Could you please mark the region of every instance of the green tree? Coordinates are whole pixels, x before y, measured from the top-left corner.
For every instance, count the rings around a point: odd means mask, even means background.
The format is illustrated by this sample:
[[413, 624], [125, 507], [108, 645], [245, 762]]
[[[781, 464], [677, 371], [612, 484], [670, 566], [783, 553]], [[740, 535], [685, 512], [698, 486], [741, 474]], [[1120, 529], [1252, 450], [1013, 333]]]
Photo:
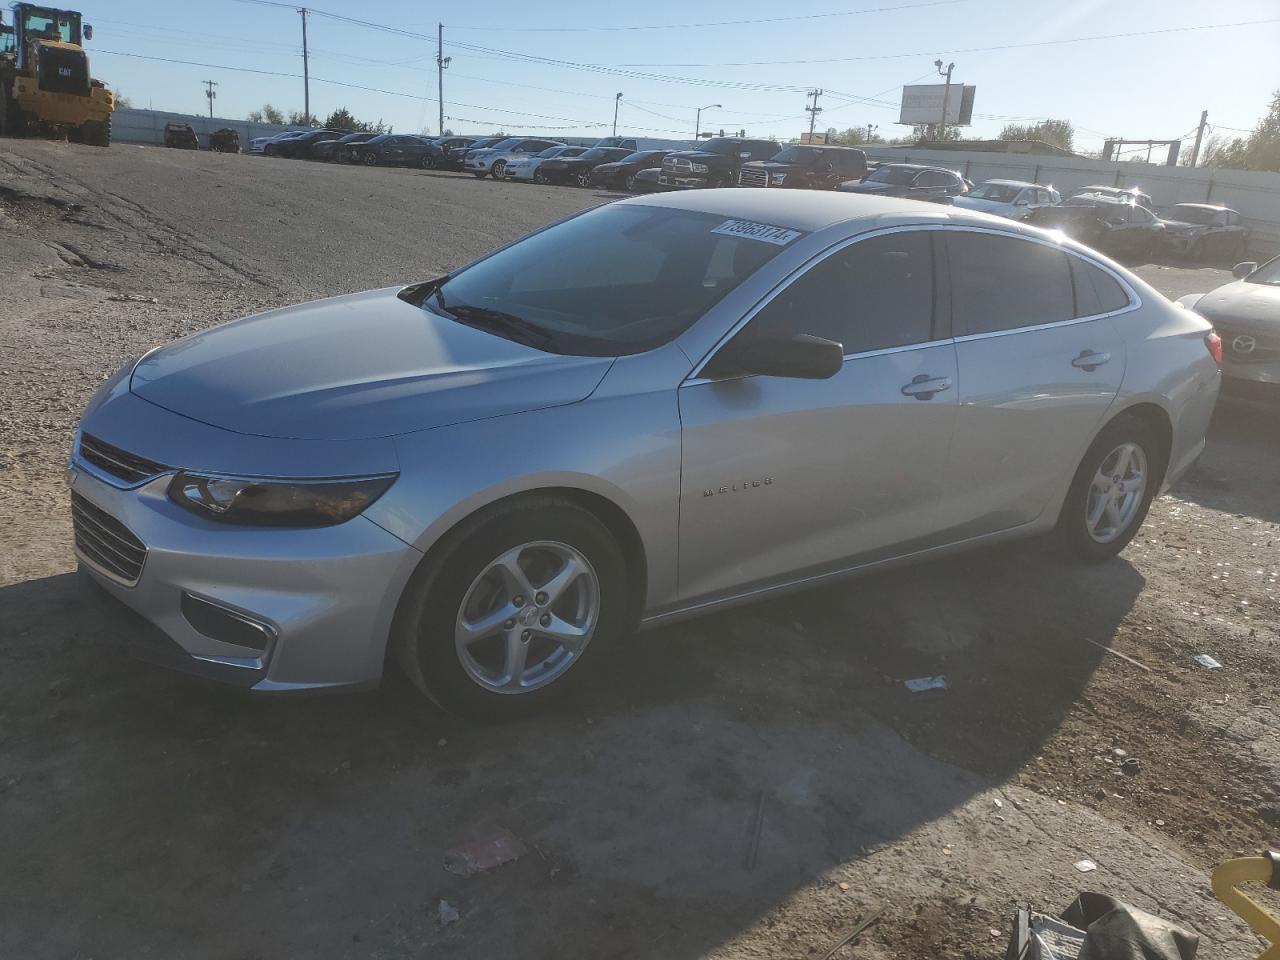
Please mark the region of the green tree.
[[1001, 130], [998, 140], [1037, 140], [1048, 143], [1069, 151], [1073, 149], [1074, 127], [1069, 121], [1048, 119], [1032, 124], [1008, 124]]
[[287, 124], [296, 127], [313, 127], [317, 125], [317, 118], [309, 115], [300, 110], [293, 110], [289, 112], [287, 119]]
[[1247, 170], [1280, 171], [1280, 90], [1275, 91], [1267, 113], [1259, 122], [1245, 142], [1243, 148], [1243, 165]]
[[361, 120], [357, 118], [344, 106], [332, 111], [322, 125], [329, 128], [360, 132], [380, 133], [390, 132], [389, 128], [380, 119], [375, 123]]
[[117, 90], [115, 94], [114, 108], [117, 110], [126, 110], [133, 109], [132, 101], [127, 97]]
[[278, 109], [269, 103], [263, 105], [262, 109], [251, 111], [246, 118], [251, 122], [263, 122], [278, 125], [283, 125], [285, 121], [284, 114]]
[[850, 127], [841, 132], [832, 128], [827, 131], [829, 143], [854, 146], [884, 144], [886, 139], [877, 133], [869, 133], [866, 127]]

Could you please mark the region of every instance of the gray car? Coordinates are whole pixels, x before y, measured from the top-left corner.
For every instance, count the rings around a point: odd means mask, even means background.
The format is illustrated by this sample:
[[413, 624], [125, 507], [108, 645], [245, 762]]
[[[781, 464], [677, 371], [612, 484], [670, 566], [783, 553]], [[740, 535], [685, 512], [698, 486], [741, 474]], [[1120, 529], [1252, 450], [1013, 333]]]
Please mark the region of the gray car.
[[1163, 238], [1167, 246], [1176, 253], [1197, 260], [1209, 257], [1241, 258], [1246, 255], [1249, 239], [1249, 231], [1238, 212], [1224, 206], [1198, 203], [1179, 203], [1170, 208], [1161, 219], [1164, 224]]
[[1237, 264], [1233, 270], [1236, 280], [1207, 293], [1181, 297], [1178, 303], [1196, 312], [1213, 323], [1222, 340], [1224, 392], [1231, 394], [1275, 403], [1280, 401], [1280, 256], [1260, 265], [1252, 261]]
[[467, 152], [463, 166], [464, 170], [481, 179], [491, 174], [499, 181], [505, 178], [506, 163], [538, 154], [552, 147], [566, 146], [554, 141], [530, 138], [512, 137], [484, 149], [473, 149]]
[[90, 402], [76, 431], [70, 469], [76, 550], [86, 575], [136, 621], [127, 636], [144, 656], [263, 692], [371, 686], [395, 663], [435, 702], [466, 715], [516, 715], [589, 678], [604, 652], [639, 629], [863, 572], [1054, 530], [1070, 553], [1089, 562], [1113, 557], [1135, 534], [1152, 499], [1199, 456], [1220, 383], [1210, 324], [1090, 249], [1015, 222], [908, 200], [814, 192], [721, 190], [638, 197], [596, 207], [534, 233], [445, 278], [283, 308], [213, 328], [154, 350], [108, 379]]

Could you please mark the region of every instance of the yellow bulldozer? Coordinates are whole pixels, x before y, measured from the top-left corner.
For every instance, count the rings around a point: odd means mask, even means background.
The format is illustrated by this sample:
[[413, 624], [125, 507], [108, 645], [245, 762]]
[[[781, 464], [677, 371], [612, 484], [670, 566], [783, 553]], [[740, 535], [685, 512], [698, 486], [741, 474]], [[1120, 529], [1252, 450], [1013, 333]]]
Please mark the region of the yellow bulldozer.
[[50, 133], [76, 142], [105, 147], [110, 144], [115, 97], [102, 82], [91, 78], [83, 41], [92, 37], [92, 26], [82, 24], [81, 13], [25, 3], [14, 3], [11, 24], [0, 23], [0, 136], [20, 136], [29, 133]]

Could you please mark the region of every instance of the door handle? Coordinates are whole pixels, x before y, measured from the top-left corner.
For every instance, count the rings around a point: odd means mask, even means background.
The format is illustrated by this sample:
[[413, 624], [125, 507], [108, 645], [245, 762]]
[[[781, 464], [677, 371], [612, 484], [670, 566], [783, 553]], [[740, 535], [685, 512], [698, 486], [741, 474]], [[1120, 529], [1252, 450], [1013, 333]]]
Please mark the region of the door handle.
[[927, 374], [918, 374], [912, 381], [901, 388], [901, 393], [906, 396], [914, 397], [919, 400], [929, 400], [936, 394], [950, 388], [952, 383], [950, 378], [942, 377], [934, 378]]
[[1086, 349], [1071, 361], [1073, 366], [1086, 371], [1091, 372], [1100, 366], [1107, 363], [1111, 359], [1109, 353], [1099, 353]]

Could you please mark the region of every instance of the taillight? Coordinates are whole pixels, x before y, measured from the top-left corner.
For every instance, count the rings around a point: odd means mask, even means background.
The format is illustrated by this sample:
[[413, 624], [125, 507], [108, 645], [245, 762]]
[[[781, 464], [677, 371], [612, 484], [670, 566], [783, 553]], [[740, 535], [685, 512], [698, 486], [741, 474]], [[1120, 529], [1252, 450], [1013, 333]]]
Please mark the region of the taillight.
[[1221, 366], [1223, 354], [1222, 340], [1216, 331], [1210, 331], [1204, 338], [1205, 345], [1217, 365]]

